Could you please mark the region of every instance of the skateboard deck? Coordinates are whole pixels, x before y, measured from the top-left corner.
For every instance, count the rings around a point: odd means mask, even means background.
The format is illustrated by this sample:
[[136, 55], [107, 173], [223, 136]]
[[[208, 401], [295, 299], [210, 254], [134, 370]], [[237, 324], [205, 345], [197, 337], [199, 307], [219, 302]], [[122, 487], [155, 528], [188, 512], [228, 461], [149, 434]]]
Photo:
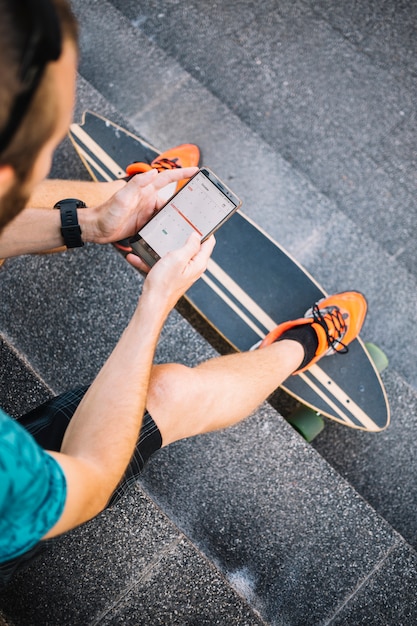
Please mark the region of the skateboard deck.
[[[247, 351], [278, 324], [289, 319], [299, 318], [316, 302], [328, 294], [303, 267], [274, 240], [239, 210], [216, 234], [216, 245], [206, 273], [186, 293], [185, 298], [191, 306], [235, 351]], [[391, 420], [386, 394], [380, 377], [362, 341], [358, 339], [349, 345], [349, 352], [324, 358], [304, 373], [288, 378], [280, 387], [300, 402], [318, 413], [349, 427], [374, 432], [385, 429]], [[125, 167], [134, 161], [150, 162], [160, 153], [151, 144], [99, 115], [86, 111], [81, 124], [71, 124], [70, 137], [77, 152], [94, 180], [105, 181], [125, 176]], [[258, 251], [255, 259], [251, 252]]]

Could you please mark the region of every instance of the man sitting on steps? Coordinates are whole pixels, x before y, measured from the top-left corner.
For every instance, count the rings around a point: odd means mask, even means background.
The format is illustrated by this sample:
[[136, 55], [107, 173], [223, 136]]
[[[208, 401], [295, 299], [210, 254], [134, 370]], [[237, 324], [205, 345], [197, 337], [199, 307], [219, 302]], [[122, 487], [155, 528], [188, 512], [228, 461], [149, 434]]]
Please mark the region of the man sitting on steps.
[[[177, 440], [233, 425], [252, 413], [288, 376], [309, 366], [329, 352], [344, 351], [347, 344], [357, 336], [366, 314], [366, 302], [361, 294], [350, 292], [333, 296], [319, 303], [308, 317], [283, 324], [269, 334], [256, 351], [212, 359], [192, 369], [179, 364], [152, 365], [156, 343], [166, 317], [181, 296], [204, 271], [215, 243], [213, 236], [201, 245], [198, 236], [192, 236], [182, 248], [166, 255], [149, 271], [136, 310], [107, 362], [89, 387], [71, 390], [14, 421], [0, 409], [0, 585], [5, 585], [16, 570], [39, 553], [46, 539], [53, 538], [89, 520], [118, 499], [139, 474], [151, 453]], [[63, 181], [40, 184], [48, 173], [54, 150], [66, 133], [71, 120], [77, 65], [76, 24], [65, 0], [0, 0], [0, 231], [0, 258], [34, 253], [62, 246], [77, 247], [85, 242], [110, 243], [132, 236], [160, 205], [157, 192], [167, 184], [190, 177], [196, 168], [169, 169], [159, 173], [155, 168], [130, 179], [104, 185]], [[72, 229], [69, 237], [61, 229], [62, 212], [50, 208], [65, 196], [81, 198], [88, 208], [71, 209]], [[147, 270], [140, 258], [130, 255], [130, 263], [140, 269]]]

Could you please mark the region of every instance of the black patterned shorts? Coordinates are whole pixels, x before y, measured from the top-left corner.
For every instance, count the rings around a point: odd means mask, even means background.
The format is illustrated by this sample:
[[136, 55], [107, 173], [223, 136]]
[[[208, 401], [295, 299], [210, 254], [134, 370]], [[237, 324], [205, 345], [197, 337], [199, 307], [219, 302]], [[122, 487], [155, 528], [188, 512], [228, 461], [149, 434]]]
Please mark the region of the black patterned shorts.
[[[19, 418], [18, 420], [42, 447], [48, 450], [59, 451], [61, 446], [64, 435], [70, 421], [87, 390], [88, 386], [72, 390], [53, 398]], [[109, 500], [107, 507], [116, 503], [137, 480], [150, 456], [162, 447], [162, 438], [159, 430], [149, 413], [145, 412], [140, 433], [133, 456], [121, 481]], [[0, 563], [0, 590], [4, 587], [18, 570], [25, 566], [41, 554], [48, 543], [52, 543], [54, 539], [40, 542], [25, 554], [5, 563]]]
[[[16, 420], [24, 426], [27, 431], [31, 433], [39, 445], [48, 450], [59, 451], [66, 429], [80, 402], [88, 389], [88, 385], [64, 393], [48, 401]], [[137, 479], [151, 455], [161, 448], [162, 442], [160, 431], [150, 415], [146, 410], [140, 433], [132, 459], [123, 477], [108, 503], [108, 507], [117, 502]]]

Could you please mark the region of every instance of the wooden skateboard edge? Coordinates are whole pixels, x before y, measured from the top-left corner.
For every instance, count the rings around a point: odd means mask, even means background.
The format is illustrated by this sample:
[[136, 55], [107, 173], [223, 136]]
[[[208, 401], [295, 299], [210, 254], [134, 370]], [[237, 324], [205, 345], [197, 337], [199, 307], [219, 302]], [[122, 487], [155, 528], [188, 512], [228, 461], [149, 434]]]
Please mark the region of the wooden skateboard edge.
[[390, 424], [390, 409], [384, 386], [381, 386], [387, 410], [387, 420], [384, 426], [373, 429], [353, 424], [348, 424], [343, 420], [334, 416], [329, 413], [318, 408], [311, 403], [305, 401], [304, 399], [297, 395], [286, 387], [285, 382], [278, 387], [282, 390], [296, 401], [322, 416], [342, 425], [345, 427], [370, 433], [378, 433], [382, 432], [388, 428]]
[[[345, 421], [336, 417], [332, 414], [321, 410], [314, 405], [306, 401], [283, 385], [278, 386], [286, 393], [302, 404], [328, 418], [350, 428], [367, 432], [381, 432], [389, 427], [391, 420], [391, 412], [386, 390], [379, 372], [375, 364], [366, 348], [363, 340], [358, 335], [357, 340], [364, 354], [371, 366], [375, 377], [382, 392], [386, 409], [386, 421], [383, 427], [379, 427], [372, 429], [354, 424], [349, 424]], [[310, 273], [306, 268], [297, 261], [291, 253], [290, 253], [267, 232], [252, 219], [240, 210], [238, 212], [250, 225], [256, 229], [271, 242], [298, 267], [317, 288], [317, 289], [323, 293], [323, 297], [328, 297], [328, 293], [322, 286]], [[198, 313], [225, 342], [234, 350], [239, 352], [239, 349], [225, 336], [219, 331], [216, 327], [190, 299], [188, 299], [190, 306], [194, 308]]]
[[94, 182], [99, 182], [91, 167], [81, 151], [78, 146], [74, 138], [71, 133], [71, 128], [68, 134], [69, 138], [77, 154], [85, 168]]
[[140, 142], [147, 148], [159, 154], [162, 152], [154, 146], [147, 140], [140, 135], [136, 135], [131, 131], [123, 127], [117, 123], [108, 118], [89, 109], [87, 109], [82, 112], [81, 117], [81, 122], [79, 123], [73, 121], [70, 126], [70, 130], [73, 125], [83, 127], [86, 123], [86, 116], [90, 115], [97, 118], [116, 129], [121, 131], [124, 135], [128, 135], [133, 139]]

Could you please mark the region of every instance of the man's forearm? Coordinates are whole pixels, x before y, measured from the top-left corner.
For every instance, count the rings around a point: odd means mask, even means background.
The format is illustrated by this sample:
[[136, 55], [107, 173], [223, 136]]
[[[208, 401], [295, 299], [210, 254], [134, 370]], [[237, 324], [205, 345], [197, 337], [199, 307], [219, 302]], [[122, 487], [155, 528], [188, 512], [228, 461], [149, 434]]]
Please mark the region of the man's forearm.
[[[24, 254], [29, 254], [42, 252], [63, 246], [64, 242], [61, 233], [61, 221], [59, 210], [26, 208], [3, 230], [0, 236], [0, 258], [7, 258]], [[82, 226], [83, 237], [86, 241], [84, 226], [84, 233]]]
[[48, 179], [39, 184], [33, 192], [27, 204], [28, 207], [39, 208], [46, 208], [53, 207], [55, 203], [64, 198], [72, 197], [82, 199], [88, 207], [100, 204], [107, 200], [119, 189], [124, 186], [125, 181], [114, 181], [110, 183], [99, 183], [91, 181], [61, 180], [55, 179]]
[[[87, 206], [97, 206], [109, 198], [119, 189], [125, 185], [125, 181], [116, 181], [112, 183], [93, 183], [82, 181], [72, 181], [50, 180], [39, 185], [31, 197], [27, 207], [4, 229], [0, 236], [0, 258], [6, 258], [23, 254], [39, 253], [64, 246], [61, 231], [60, 211], [51, 210], [55, 203], [66, 197], [74, 197], [83, 200]], [[81, 228], [83, 241], [92, 241], [91, 226], [92, 216], [88, 209], [79, 209], [78, 218]]]
[[102, 467], [107, 474], [107, 488], [112, 481], [117, 483], [131, 456], [138, 436], [145, 407], [151, 368], [156, 344], [165, 316], [158, 311], [151, 313], [140, 304], [137, 310], [112, 353], [81, 402], [67, 429], [60, 452], [71, 456], [88, 458]]
[[102, 510], [119, 481], [133, 453], [142, 422], [154, 352], [160, 329], [165, 318], [164, 307], [159, 306], [150, 315], [148, 307], [140, 305], [114, 350], [81, 402], [67, 428], [60, 453], [50, 453], [57, 459], [65, 473], [68, 487], [64, 513], [46, 537], [56, 536], [93, 517]]

